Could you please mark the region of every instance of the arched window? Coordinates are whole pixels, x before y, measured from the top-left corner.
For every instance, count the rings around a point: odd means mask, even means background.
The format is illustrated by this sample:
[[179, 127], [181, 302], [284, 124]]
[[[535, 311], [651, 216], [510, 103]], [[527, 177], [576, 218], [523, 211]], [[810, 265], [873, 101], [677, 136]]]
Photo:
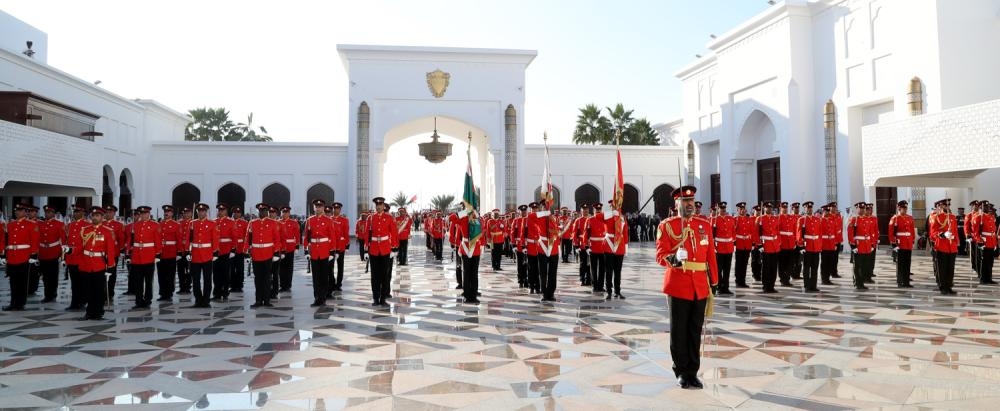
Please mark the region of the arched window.
[[171, 203], [177, 211], [178, 216], [182, 208], [187, 207], [193, 210], [193, 206], [200, 201], [200, 191], [197, 187], [190, 183], [184, 182], [173, 189]]
[[576, 206], [576, 209], [579, 210], [581, 205], [584, 204], [592, 205], [601, 201], [600, 198], [600, 192], [597, 187], [588, 183], [583, 185], [582, 185], [576, 189], [574, 194]]
[[230, 208], [238, 206], [245, 211], [246, 193], [244, 189], [240, 185], [233, 183], [229, 183], [219, 188], [217, 194], [218, 202], [227, 204]]
[[311, 214], [312, 210], [311, 204], [313, 200], [320, 199], [324, 201], [329, 205], [335, 200], [334, 190], [324, 183], [318, 183], [307, 189], [306, 204], [310, 204], [307, 211]]
[[132, 194], [130, 172], [128, 169], [124, 169], [121, 173], [119, 179], [119, 200], [118, 202], [119, 214], [124, 217], [132, 217]]
[[[624, 184], [624, 195], [622, 205], [622, 211], [626, 213], [633, 213], [638, 212], [641, 205], [640, 202], [638, 189], [634, 186], [630, 184]], [[643, 212], [649, 213], [648, 209]]]
[[688, 184], [694, 183], [695, 177], [695, 145], [692, 139], [688, 144], [687, 149], [687, 178]]
[[290, 190], [280, 183], [273, 183], [266, 187], [265, 188], [262, 193], [262, 201], [270, 206], [279, 207], [290, 206]]
[[668, 184], [661, 184], [653, 191], [654, 211], [658, 219], [663, 219], [670, 215], [670, 211], [673, 207], [675, 202], [672, 196], [672, 192], [676, 188]]

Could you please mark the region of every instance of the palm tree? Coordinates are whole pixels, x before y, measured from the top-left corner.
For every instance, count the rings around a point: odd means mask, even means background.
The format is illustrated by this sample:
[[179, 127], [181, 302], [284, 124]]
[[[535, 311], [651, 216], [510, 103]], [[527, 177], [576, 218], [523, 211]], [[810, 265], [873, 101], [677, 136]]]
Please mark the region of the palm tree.
[[400, 191], [395, 195], [390, 203], [390, 206], [397, 207], [405, 207], [413, 203], [410, 199], [404, 192]]
[[[631, 145], [660, 145], [658, 131], [652, 128], [652, 127], [646, 118], [642, 118], [635, 121], [623, 136], [622, 144]], [[628, 137], [627, 141], [625, 138], [626, 134]]]
[[452, 195], [437, 195], [431, 199], [431, 204], [434, 209], [444, 212], [449, 210], [454, 202], [456, 196]]
[[267, 135], [267, 131], [265, 127], [261, 126], [258, 127], [260, 133], [259, 135], [253, 126], [253, 114], [252, 112], [248, 115], [248, 119], [247, 123], [240, 123], [235, 126], [235, 132], [241, 134], [240, 141], [269, 142], [274, 140], [271, 137]]
[[239, 140], [240, 135], [234, 131], [234, 125], [229, 118], [229, 112], [223, 108], [194, 108], [187, 113], [192, 117], [192, 122], [188, 124], [185, 130], [185, 140], [192, 141], [232, 141]]
[[622, 103], [618, 103], [613, 110], [609, 107], [605, 107], [610, 117], [610, 122], [612, 127], [610, 139], [609, 143], [614, 143], [614, 132], [616, 131], [624, 137], [625, 133], [632, 125], [635, 120], [633, 119], [632, 115], [634, 110], [625, 110]]
[[573, 142], [577, 144], [592, 144], [603, 143], [610, 131], [610, 123], [602, 114], [601, 110], [595, 104], [588, 104], [584, 107], [579, 109], [580, 113], [578, 116], [576, 129], [573, 134]]

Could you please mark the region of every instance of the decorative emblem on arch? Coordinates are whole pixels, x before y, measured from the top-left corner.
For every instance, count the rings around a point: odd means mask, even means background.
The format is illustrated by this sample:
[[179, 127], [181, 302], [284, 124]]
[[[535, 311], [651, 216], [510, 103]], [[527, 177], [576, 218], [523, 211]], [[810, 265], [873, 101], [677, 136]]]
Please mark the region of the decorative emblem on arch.
[[443, 96], [450, 83], [450, 74], [439, 69], [435, 70], [426, 74], [427, 85], [432, 94], [435, 98], [439, 98]]

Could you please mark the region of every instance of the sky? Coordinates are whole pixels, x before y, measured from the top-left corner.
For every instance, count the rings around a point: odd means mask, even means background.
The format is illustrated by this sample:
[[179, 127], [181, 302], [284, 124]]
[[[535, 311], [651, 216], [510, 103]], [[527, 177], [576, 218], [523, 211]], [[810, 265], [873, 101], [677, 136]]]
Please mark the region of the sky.
[[[681, 113], [680, 82], [672, 74], [695, 60], [695, 54], [704, 54], [710, 34], [721, 34], [769, 7], [765, 0], [596, 0], [418, 1], [376, 0], [353, 1], [159, 0], [0, 0], [0, 9], [48, 33], [48, 64], [88, 81], [102, 81], [100, 86], [127, 98], [153, 99], [182, 112], [199, 107], [226, 107], [234, 121], [244, 121], [252, 111], [255, 125], [264, 125], [276, 141], [303, 142], [346, 142], [348, 133], [347, 77], [335, 45], [353, 44], [528, 49], [539, 53], [526, 72], [525, 142], [540, 143], [545, 130], [552, 144], [570, 143], [579, 108], [591, 102], [603, 108], [620, 102], [654, 124], [676, 119]], [[402, 181], [385, 186], [388, 193], [413, 185], [412, 181]], [[452, 156], [445, 164], [458, 161], [459, 178], [465, 167], [464, 156]]]

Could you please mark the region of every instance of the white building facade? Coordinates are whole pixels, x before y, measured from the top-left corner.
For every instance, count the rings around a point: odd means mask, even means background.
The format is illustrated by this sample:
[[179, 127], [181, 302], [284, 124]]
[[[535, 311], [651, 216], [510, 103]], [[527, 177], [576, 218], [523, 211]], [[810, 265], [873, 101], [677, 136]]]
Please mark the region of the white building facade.
[[[683, 83], [683, 132], [677, 142], [685, 151], [685, 172], [696, 185], [703, 200], [744, 201], [837, 201], [843, 207], [858, 201], [875, 202], [878, 214], [887, 220], [897, 200], [909, 200], [918, 219], [937, 198], [950, 197], [958, 203], [980, 197], [998, 199], [996, 168], [1000, 160], [993, 152], [1000, 130], [995, 111], [1000, 94], [1000, 54], [992, 52], [1000, 46], [1000, 0], [947, 1], [943, 0], [830, 0], [810, 1], [790, 0], [774, 6], [709, 42], [706, 54], [675, 74]], [[977, 161], [941, 149], [945, 146], [976, 153]], [[968, 132], [943, 132], [950, 125]]]

